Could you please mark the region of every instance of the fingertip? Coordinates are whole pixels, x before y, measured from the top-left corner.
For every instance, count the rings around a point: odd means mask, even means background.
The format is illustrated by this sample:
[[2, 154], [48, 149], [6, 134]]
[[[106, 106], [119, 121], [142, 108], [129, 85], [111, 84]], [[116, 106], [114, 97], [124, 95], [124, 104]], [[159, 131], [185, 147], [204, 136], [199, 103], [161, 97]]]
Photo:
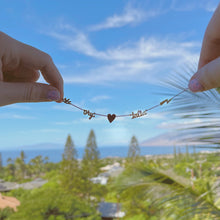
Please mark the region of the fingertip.
[[63, 100], [64, 93], [63, 88], [63, 80], [62, 76], [55, 71], [54, 78], [52, 79], [55, 81], [51, 82], [52, 80], [47, 80], [49, 79], [45, 80], [50, 83], [50, 85], [56, 88], [59, 92], [60, 96], [59, 100], [56, 100], [56, 102], [61, 103]]
[[195, 79], [191, 79], [189, 82], [188, 87], [190, 90], [190, 91], [195, 92], [200, 92], [204, 90], [204, 88], [200, 82], [197, 78], [193, 78]]
[[55, 101], [58, 103], [61, 103], [63, 100], [64, 94], [63, 90], [63, 86], [57, 85], [59, 86], [54, 85], [50, 85], [56, 88], [59, 93], [59, 99]]
[[47, 99], [51, 100], [52, 101], [59, 101], [60, 99], [60, 92], [56, 89], [51, 89], [53, 90], [49, 90], [47, 94]]
[[[220, 65], [220, 58], [218, 58], [208, 63], [201, 68], [194, 74], [189, 83], [190, 83], [189, 88], [195, 88], [190, 91], [196, 92], [197, 91], [204, 91], [219, 87], [220, 85], [220, 71], [219, 73]], [[202, 85], [202, 89], [201, 87]]]

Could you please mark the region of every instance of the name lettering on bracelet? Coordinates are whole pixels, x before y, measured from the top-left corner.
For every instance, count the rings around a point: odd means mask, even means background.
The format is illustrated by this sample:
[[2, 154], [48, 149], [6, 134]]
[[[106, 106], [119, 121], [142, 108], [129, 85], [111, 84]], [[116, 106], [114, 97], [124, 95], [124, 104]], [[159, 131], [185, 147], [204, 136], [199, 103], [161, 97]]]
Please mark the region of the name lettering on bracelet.
[[132, 112], [131, 117], [132, 115], [132, 119], [138, 118], [143, 116], [146, 115], [147, 115], [147, 110], [143, 111], [143, 112], [140, 110], [138, 110], [137, 113]]
[[89, 121], [90, 120], [94, 117], [95, 117], [95, 113], [92, 113], [88, 110], [83, 110], [83, 114], [86, 115], [90, 116], [89, 117]]

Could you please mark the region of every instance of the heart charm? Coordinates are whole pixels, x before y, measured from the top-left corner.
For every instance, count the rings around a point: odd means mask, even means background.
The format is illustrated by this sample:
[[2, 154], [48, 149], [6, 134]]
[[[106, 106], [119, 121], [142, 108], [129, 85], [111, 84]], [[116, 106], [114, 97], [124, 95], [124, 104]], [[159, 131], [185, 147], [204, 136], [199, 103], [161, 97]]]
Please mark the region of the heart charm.
[[114, 121], [114, 120], [116, 117], [116, 115], [114, 114], [108, 114], [107, 117], [110, 123], [113, 121]]

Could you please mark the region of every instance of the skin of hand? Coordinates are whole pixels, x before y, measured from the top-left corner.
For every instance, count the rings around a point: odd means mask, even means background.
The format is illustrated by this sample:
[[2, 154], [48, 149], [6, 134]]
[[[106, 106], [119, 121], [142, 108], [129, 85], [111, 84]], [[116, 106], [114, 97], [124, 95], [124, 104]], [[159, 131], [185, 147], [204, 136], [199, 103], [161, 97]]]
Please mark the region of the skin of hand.
[[207, 27], [203, 40], [200, 56], [198, 68], [197, 72], [193, 75], [189, 82], [189, 86], [188, 84], [189, 89], [193, 92], [198, 92], [208, 90], [214, 88], [220, 87], [220, 27], [220, 4], [219, 4], [214, 13]]
[[[0, 31], [0, 100], [0, 106], [16, 103], [23, 102], [38, 102], [53, 101], [62, 102], [63, 96], [63, 81], [62, 77], [53, 62], [51, 57], [47, 54], [31, 46], [27, 45], [12, 38]], [[40, 72], [48, 83], [48, 84], [39, 83], [35, 82], [39, 79]]]

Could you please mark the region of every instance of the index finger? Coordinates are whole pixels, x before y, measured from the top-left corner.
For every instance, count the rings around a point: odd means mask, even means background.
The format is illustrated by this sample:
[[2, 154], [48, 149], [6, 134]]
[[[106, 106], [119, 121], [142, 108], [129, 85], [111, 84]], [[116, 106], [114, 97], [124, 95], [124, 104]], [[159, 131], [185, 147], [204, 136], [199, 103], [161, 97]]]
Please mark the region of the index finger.
[[202, 45], [202, 49], [201, 49], [199, 62], [198, 69], [199, 69], [211, 61], [215, 59], [220, 56], [220, 32], [219, 28], [220, 24], [220, 4], [219, 4], [214, 13], [209, 23], [205, 32], [205, 33]]
[[28, 67], [32, 68], [36, 70], [40, 70], [44, 78], [48, 83], [56, 88], [57, 88], [60, 93], [60, 98], [61, 96], [60, 102], [62, 101], [63, 97], [63, 79], [57, 68], [53, 62], [52, 58], [47, 54], [46, 53], [31, 46], [19, 42], [20, 48], [19, 47], [20, 55], [20, 60], [22, 64]]

